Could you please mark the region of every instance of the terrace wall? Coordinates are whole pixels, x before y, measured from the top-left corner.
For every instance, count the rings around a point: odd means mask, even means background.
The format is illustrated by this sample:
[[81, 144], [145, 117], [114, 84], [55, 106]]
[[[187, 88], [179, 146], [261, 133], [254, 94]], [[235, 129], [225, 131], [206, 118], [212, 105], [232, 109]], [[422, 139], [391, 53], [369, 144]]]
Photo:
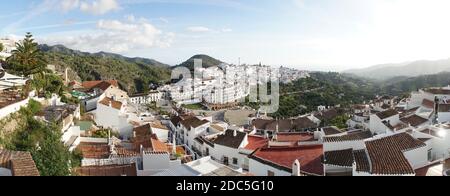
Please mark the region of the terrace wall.
[[22, 108], [20, 107], [25, 107], [27, 106], [29, 102], [29, 98], [26, 99], [18, 102], [4, 107], [0, 109], [0, 120], [16, 112], [17, 112]]

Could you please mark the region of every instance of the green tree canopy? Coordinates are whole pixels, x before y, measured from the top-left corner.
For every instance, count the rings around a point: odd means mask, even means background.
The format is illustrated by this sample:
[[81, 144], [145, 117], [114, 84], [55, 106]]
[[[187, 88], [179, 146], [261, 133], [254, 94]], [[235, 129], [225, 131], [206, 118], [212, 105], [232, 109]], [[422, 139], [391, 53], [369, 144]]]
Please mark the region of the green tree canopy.
[[4, 49], [4, 46], [1, 42], [0, 44], [0, 51], [1, 53]]
[[27, 33], [24, 40], [15, 44], [17, 49], [12, 51], [12, 55], [7, 59], [8, 64], [10, 65], [12, 70], [25, 76], [29, 76], [35, 74], [43, 74], [47, 64], [44, 59], [44, 55], [40, 50], [31, 33]]
[[37, 102], [31, 101], [27, 108], [22, 108], [20, 111], [21, 117], [25, 119], [25, 124], [18, 126], [10, 142], [6, 144], [6, 149], [21, 151], [30, 151], [38, 169], [42, 176], [64, 176], [71, 175], [70, 169], [80, 165], [81, 159], [79, 152], [71, 153], [67, 147], [61, 142], [61, 134], [60, 127], [55, 123], [44, 123], [34, 118], [35, 114], [40, 111], [42, 106]]

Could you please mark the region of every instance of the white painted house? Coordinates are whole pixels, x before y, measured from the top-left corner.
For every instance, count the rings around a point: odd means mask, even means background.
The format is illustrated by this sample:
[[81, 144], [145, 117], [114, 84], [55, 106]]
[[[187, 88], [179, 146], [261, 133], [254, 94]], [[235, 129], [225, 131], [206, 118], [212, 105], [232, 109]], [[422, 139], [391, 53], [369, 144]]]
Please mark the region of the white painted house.
[[119, 133], [122, 137], [127, 138], [131, 137], [133, 127], [128, 121], [128, 117], [126, 111], [127, 104], [125, 100], [125, 102], [119, 102], [107, 97], [105, 97], [99, 101], [97, 105], [97, 110], [95, 110], [95, 121], [97, 125], [105, 128], [109, 128]]
[[378, 114], [372, 114], [370, 117], [370, 131], [375, 134], [383, 134], [388, 133], [391, 129], [392, 128], [388, 126], [395, 126], [401, 123], [399, 114], [397, 111], [393, 110], [387, 110], [387, 111], [376, 113]]

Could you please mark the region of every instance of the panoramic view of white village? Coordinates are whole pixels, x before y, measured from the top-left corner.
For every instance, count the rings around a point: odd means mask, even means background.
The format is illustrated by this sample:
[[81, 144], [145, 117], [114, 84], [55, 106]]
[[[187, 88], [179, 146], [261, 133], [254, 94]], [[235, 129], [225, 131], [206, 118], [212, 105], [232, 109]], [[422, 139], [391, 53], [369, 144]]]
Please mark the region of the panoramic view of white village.
[[[257, 7], [247, 2], [229, 0], [187, 1], [138, 1], [133, 3], [117, 0], [43, 0], [30, 5], [28, 1], [17, 1], [15, 6], [36, 11], [32, 14], [1, 10], [0, 21], [23, 18], [17, 22], [1, 22], [0, 43], [0, 176], [282, 176], [450, 176], [450, 70], [449, 39], [450, 28], [440, 26], [448, 14], [444, 7], [450, 2], [437, 0], [425, 1], [365, 1], [343, 0], [340, 6], [328, 1], [286, 1], [287, 5], [275, 5], [279, 1], [263, 0]], [[367, 40], [359, 37], [352, 41], [346, 36], [354, 34], [340, 29], [351, 23], [378, 23], [372, 27], [361, 25], [354, 29], [366, 36], [365, 28], [374, 28], [380, 36], [368, 32]], [[384, 26], [378, 27], [379, 13], [404, 13], [405, 17]], [[402, 34], [423, 23], [436, 29], [406, 35]], [[325, 35], [336, 34], [320, 41], [293, 35], [301, 32], [304, 37]], [[260, 22], [268, 13], [263, 11], [265, 6], [275, 9], [273, 18]], [[410, 38], [417, 41], [417, 46], [427, 49], [411, 49], [415, 44], [406, 44]], [[341, 27], [321, 21], [333, 17]], [[278, 30], [262, 28], [276, 21]], [[431, 14], [416, 23], [418, 13]], [[326, 16], [314, 12], [320, 6], [327, 12]], [[184, 14], [173, 10], [192, 9]], [[213, 26], [219, 20], [228, 25]], [[284, 25], [303, 26], [309, 30]], [[190, 26], [193, 22], [206, 26]], [[389, 27], [389, 36], [382, 30]], [[361, 9], [373, 14], [361, 14]], [[365, 18], [357, 22], [354, 16]], [[244, 30], [243, 23], [251, 28]], [[284, 21], [284, 16], [294, 18]], [[336, 44], [323, 46], [324, 42]], [[153, 11], [147, 16], [146, 9]], [[385, 44], [386, 49], [377, 48]]]

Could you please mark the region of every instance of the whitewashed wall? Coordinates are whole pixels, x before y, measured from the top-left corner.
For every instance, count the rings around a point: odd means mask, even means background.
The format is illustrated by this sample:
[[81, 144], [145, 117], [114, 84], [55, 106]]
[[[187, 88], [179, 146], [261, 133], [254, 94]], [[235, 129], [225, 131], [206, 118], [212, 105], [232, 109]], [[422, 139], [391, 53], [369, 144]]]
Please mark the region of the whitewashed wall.
[[121, 115], [120, 111], [116, 109], [102, 104], [98, 104], [97, 109], [95, 113], [96, 118], [95, 119], [95, 123], [96, 121], [97, 125], [102, 126], [105, 128], [110, 128], [114, 130], [114, 131], [118, 131], [121, 136], [126, 137], [130, 137], [132, 134], [132, 129], [133, 129], [132, 125], [128, 123], [128, 118], [125, 116]]
[[0, 109], [0, 120], [14, 113], [19, 111], [22, 108], [20, 107], [25, 107], [27, 106], [29, 102], [29, 98], [28, 98], [24, 100], [11, 105], [9, 105], [5, 107]]
[[251, 159], [249, 161], [249, 173], [250, 173], [256, 176], [266, 176], [268, 175], [268, 171], [274, 172], [275, 174], [275, 176], [292, 176], [292, 174], [283, 170], [280, 170], [276, 168], [272, 167], [268, 165], [263, 164], [255, 160]]
[[404, 154], [413, 169], [417, 169], [425, 166], [428, 165], [428, 151], [429, 147], [425, 146], [426, 147], [423, 147], [408, 151], [404, 152]]
[[332, 151], [336, 151], [350, 149], [357, 150], [361, 150], [366, 148], [363, 140], [358, 140], [360, 141], [353, 141], [335, 142], [324, 142], [323, 145], [324, 152]]

